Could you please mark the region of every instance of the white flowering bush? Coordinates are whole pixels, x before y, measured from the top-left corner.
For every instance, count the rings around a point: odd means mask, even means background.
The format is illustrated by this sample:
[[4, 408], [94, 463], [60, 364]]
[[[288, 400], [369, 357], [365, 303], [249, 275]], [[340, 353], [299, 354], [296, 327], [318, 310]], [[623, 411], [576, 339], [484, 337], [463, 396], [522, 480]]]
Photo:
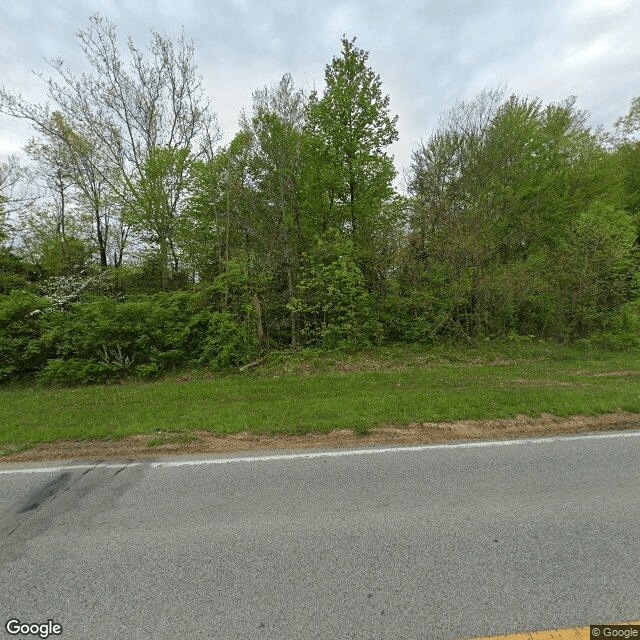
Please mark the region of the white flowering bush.
[[47, 306], [33, 311], [34, 315], [53, 310], [68, 310], [72, 304], [78, 302], [87, 291], [102, 291], [109, 285], [109, 273], [105, 271], [95, 274], [87, 273], [84, 269], [76, 273], [52, 277], [43, 282], [41, 286], [42, 295], [50, 302]]

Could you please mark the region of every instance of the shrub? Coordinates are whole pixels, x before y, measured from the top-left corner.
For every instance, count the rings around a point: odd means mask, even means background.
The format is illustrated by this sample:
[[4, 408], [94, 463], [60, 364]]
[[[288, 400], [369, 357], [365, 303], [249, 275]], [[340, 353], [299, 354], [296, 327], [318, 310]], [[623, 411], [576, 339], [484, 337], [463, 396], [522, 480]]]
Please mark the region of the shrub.
[[39, 323], [40, 312], [48, 303], [46, 299], [23, 290], [11, 290], [8, 295], [0, 295], [0, 381], [5, 381], [12, 378], [21, 378], [31, 376], [46, 363], [47, 356], [40, 339], [41, 335]]
[[125, 374], [134, 365], [155, 363], [161, 372], [178, 367], [191, 360], [197, 360], [198, 354], [189, 354], [183, 348], [185, 341], [185, 326], [193, 315], [194, 295], [187, 292], [160, 294], [122, 302], [102, 297], [75, 304], [67, 311], [50, 312], [43, 317], [43, 340], [54, 353], [54, 357], [64, 359], [77, 358], [92, 360], [109, 366], [114, 373]]
[[637, 292], [638, 283], [633, 276], [637, 269], [636, 227], [627, 212], [599, 202], [594, 202], [587, 210], [578, 216], [569, 235], [563, 241], [557, 258], [558, 270], [558, 296], [563, 308], [565, 325], [569, 338], [588, 337], [606, 329], [627, 302], [633, 299]]
[[139, 365], [135, 367], [135, 371], [140, 378], [144, 380], [151, 380], [157, 378], [160, 373], [159, 366], [155, 363], [148, 364]]
[[413, 266], [413, 271], [402, 274], [400, 280], [389, 282], [389, 290], [380, 302], [381, 315], [386, 337], [392, 341], [398, 340], [414, 343], [433, 344], [444, 335], [448, 335], [452, 330], [455, 310], [468, 299], [468, 283], [461, 281], [454, 281], [451, 269], [445, 265], [436, 263], [429, 268]]
[[112, 368], [107, 365], [90, 360], [75, 358], [66, 360], [58, 359], [50, 359], [44, 369], [37, 375], [37, 383], [46, 386], [69, 386], [105, 382], [108, 378], [113, 376], [114, 372]]
[[292, 307], [299, 317], [302, 337], [307, 344], [329, 349], [363, 347], [368, 346], [378, 338], [380, 329], [373, 316], [372, 299], [366, 288], [365, 279], [355, 260], [353, 245], [349, 240], [336, 235], [330, 235], [318, 241], [313, 251], [307, 256], [308, 262], [298, 286], [299, 297], [293, 301]]
[[629, 349], [636, 349], [640, 348], [640, 300], [635, 300], [624, 305], [608, 322], [604, 331], [598, 332], [588, 341], [595, 346], [617, 351], [625, 351]]
[[255, 359], [260, 352], [260, 342], [254, 329], [250, 324], [249, 320], [241, 324], [236, 323], [229, 312], [213, 312], [209, 321], [207, 335], [202, 347], [201, 363], [206, 364], [217, 370], [224, 370], [245, 364]]

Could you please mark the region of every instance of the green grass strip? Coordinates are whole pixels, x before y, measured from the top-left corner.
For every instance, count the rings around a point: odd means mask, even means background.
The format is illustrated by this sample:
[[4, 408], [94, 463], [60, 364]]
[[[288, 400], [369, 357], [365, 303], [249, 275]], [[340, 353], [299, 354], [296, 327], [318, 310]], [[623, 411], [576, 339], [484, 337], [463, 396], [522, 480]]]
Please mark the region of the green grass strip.
[[415, 362], [410, 356], [403, 360], [396, 352], [392, 362], [387, 358], [377, 371], [371, 356], [349, 365], [366, 369], [345, 372], [316, 370], [304, 375], [289, 373], [291, 361], [248, 374], [214, 378], [197, 375], [192, 379], [64, 389], [0, 388], [0, 445], [22, 446], [61, 439], [116, 439], [135, 434], [179, 433], [190, 430], [205, 430], [218, 433], [250, 432], [259, 433], [306, 433], [314, 430], [353, 429], [359, 432], [382, 425], [505, 417], [525, 414], [533, 417], [545, 412], [560, 416], [575, 414], [598, 414], [619, 411], [640, 412], [640, 372], [637, 353], [570, 353], [563, 349], [553, 353], [542, 354], [508, 355], [494, 363], [483, 362], [476, 352], [467, 354], [467, 363], [461, 355], [458, 361]]

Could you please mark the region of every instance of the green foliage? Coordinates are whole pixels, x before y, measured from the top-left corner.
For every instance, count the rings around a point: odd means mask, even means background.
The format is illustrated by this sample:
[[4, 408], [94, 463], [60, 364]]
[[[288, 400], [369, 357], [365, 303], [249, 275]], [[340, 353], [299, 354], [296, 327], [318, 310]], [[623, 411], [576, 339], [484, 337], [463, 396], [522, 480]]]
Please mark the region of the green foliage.
[[202, 354], [199, 361], [215, 370], [222, 371], [241, 366], [255, 360], [260, 352], [261, 345], [253, 327], [247, 322], [238, 324], [229, 312], [211, 313], [208, 324], [206, 337], [201, 346]]
[[136, 364], [147, 364], [155, 362], [161, 370], [167, 370], [180, 365], [187, 359], [181, 345], [185, 321], [193, 310], [194, 296], [186, 292], [171, 294], [158, 294], [137, 300], [129, 300], [119, 303], [107, 298], [97, 297], [92, 300], [76, 304], [68, 311], [51, 312], [43, 316], [43, 341], [53, 349], [59, 358], [82, 358], [96, 361], [109, 367], [114, 374], [126, 373]]
[[534, 251], [524, 259], [505, 264], [494, 265], [483, 272], [476, 282], [475, 309], [470, 309], [479, 335], [495, 337], [509, 335], [537, 335], [544, 338], [553, 333], [552, 326], [557, 313], [557, 301], [555, 291], [550, 282], [551, 265], [546, 250]]
[[636, 299], [631, 302], [626, 303], [619, 311], [613, 312], [605, 323], [605, 330], [596, 332], [589, 340], [590, 343], [599, 348], [617, 351], [627, 351], [640, 348], [640, 299]]
[[[630, 216], [619, 207], [625, 200], [619, 166], [585, 124], [585, 114], [576, 109], [574, 99], [545, 107], [538, 101], [511, 96], [507, 99], [499, 92], [484, 92], [472, 103], [458, 103], [443, 122], [441, 129], [414, 154], [410, 186], [413, 196], [414, 210], [410, 220], [410, 260], [429, 269], [447, 267], [452, 289], [466, 292], [466, 300], [455, 305], [450, 328], [462, 326], [465, 336], [528, 334], [564, 339], [585, 336], [602, 329], [608, 318], [636, 294], [632, 277], [638, 266], [631, 247], [637, 234]], [[405, 290], [421, 289], [420, 268], [403, 273]]]
[[418, 263], [405, 264], [405, 272], [400, 274], [397, 280], [390, 283], [389, 289], [381, 301], [383, 323], [387, 340], [427, 344], [434, 344], [443, 339], [453, 336], [457, 338], [463, 337], [463, 328], [457, 321], [468, 302], [471, 290], [469, 278], [453, 278], [451, 267], [443, 263], [437, 263], [426, 267]]
[[225, 263], [225, 268], [213, 281], [211, 289], [218, 292], [223, 307], [233, 313], [236, 318], [244, 319], [251, 308], [251, 281], [250, 277], [251, 261], [250, 256], [243, 254], [231, 259]]
[[164, 284], [170, 273], [175, 276], [180, 270], [180, 252], [178, 246], [178, 241], [183, 220], [180, 213], [187, 196], [191, 160], [188, 148], [151, 147], [146, 160], [140, 167], [140, 175], [136, 181], [129, 181], [130, 199], [125, 218], [141, 235], [143, 239], [152, 244], [159, 259], [160, 277]]
[[637, 279], [638, 257], [635, 246], [636, 228], [628, 214], [604, 203], [594, 202], [588, 209], [581, 213], [562, 242], [562, 248], [556, 256], [557, 263], [563, 267], [556, 273], [558, 292], [565, 318], [564, 322], [570, 337], [585, 337], [603, 328], [627, 301], [638, 295]]
[[26, 288], [40, 277], [40, 270], [13, 253], [8, 248], [0, 247], [0, 294], [7, 294], [11, 291], [17, 289]]
[[135, 376], [148, 379], [189, 366], [205, 365], [217, 370], [225, 370], [245, 364], [258, 356], [261, 349], [252, 314], [246, 310], [241, 320], [229, 310], [221, 312], [213, 310], [208, 299], [210, 293], [188, 292], [164, 293], [119, 302], [111, 298], [95, 295], [66, 307], [52, 307], [50, 301], [24, 292], [14, 291], [0, 298], [0, 354], [3, 364], [0, 374], [0, 381], [37, 375], [38, 381], [43, 384], [84, 384]]
[[81, 239], [74, 237], [70, 237], [62, 238], [58, 236], [48, 236], [44, 240], [40, 249], [41, 253], [40, 264], [45, 274], [52, 276], [57, 276], [68, 275], [83, 270], [87, 265], [89, 261], [90, 252], [87, 246]]
[[471, 102], [459, 102], [440, 120], [440, 127], [413, 153], [408, 197], [394, 192], [395, 167], [387, 149], [398, 138], [396, 117], [364, 50], [343, 36], [340, 51], [325, 68], [325, 88], [307, 97], [286, 73], [277, 84], [254, 92], [252, 110], [241, 117], [239, 131], [228, 145], [215, 149], [217, 129], [197, 79], [192, 47], [181, 37], [176, 48], [167, 37], [153, 32], [149, 56], [130, 43], [131, 66], [123, 65], [113, 24], [95, 15], [79, 34], [93, 72], [80, 77], [56, 62], [61, 79], [48, 85], [55, 111], [26, 103], [16, 94], [0, 88], [0, 109], [34, 123], [40, 138], [28, 145], [38, 179], [51, 195], [42, 204], [16, 199], [15, 185], [24, 175], [14, 162], [0, 166], [0, 243], [8, 240], [5, 217], [21, 219], [20, 255], [0, 248], [0, 380], [37, 378], [44, 384], [75, 384], [130, 377], [150, 379], [190, 366], [226, 371], [256, 359], [267, 348], [354, 350], [393, 340], [428, 345], [530, 336], [608, 345], [617, 350], [638, 340], [640, 216], [640, 98], [633, 99], [629, 113], [617, 121], [615, 136], [592, 132], [574, 97], [555, 104], [486, 90]]
[[139, 365], [135, 367], [135, 371], [138, 376], [143, 380], [152, 380], [159, 376], [160, 372], [160, 368], [158, 367], [157, 363], [153, 362], [152, 363]]
[[225, 216], [225, 188], [227, 180], [225, 174], [228, 159], [225, 151], [221, 150], [206, 162], [201, 160], [192, 163], [190, 174], [189, 196], [184, 210], [182, 223], [178, 229], [179, 241], [185, 251], [184, 262], [204, 281], [210, 281], [218, 275], [223, 267], [225, 252], [225, 239], [229, 230]]
[[99, 363], [92, 360], [77, 358], [71, 358], [66, 360], [60, 359], [52, 359], [48, 361], [46, 366], [39, 372], [36, 378], [38, 385], [45, 386], [73, 386], [87, 384], [104, 382], [114, 374], [113, 370], [108, 365]]
[[634, 134], [640, 131], [640, 96], [632, 99], [628, 113], [624, 116], [618, 119], [615, 124], [616, 128], [626, 137], [630, 137]]
[[[6, 203], [8, 202], [8, 198], [0, 191], [0, 244], [4, 243], [8, 236], [6, 228]], [[0, 182], [0, 190], [2, 186]]]
[[319, 239], [313, 251], [307, 256], [308, 264], [303, 270], [298, 289], [300, 296], [293, 301], [292, 307], [298, 316], [303, 340], [308, 344], [328, 348], [355, 348], [369, 345], [378, 338], [378, 327], [373, 316], [372, 301], [362, 273], [355, 260], [352, 241], [337, 234], [329, 234], [324, 238]]
[[487, 129], [479, 160], [491, 163], [486, 175], [489, 181], [480, 191], [496, 243], [496, 249], [503, 260], [526, 256], [533, 250], [554, 245], [556, 241], [563, 237], [574, 216], [595, 198], [615, 196], [615, 187], [605, 173], [605, 153], [595, 138], [583, 124], [583, 114], [575, 108], [573, 101], [542, 107], [542, 103], [512, 96], [505, 104], [500, 106]]
[[392, 158], [385, 153], [385, 148], [399, 138], [396, 127], [398, 117], [390, 115], [389, 96], [383, 95], [381, 79], [367, 64], [369, 53], [355, 46], [355, 39], [349, 40], [343, 36], [341, 57], [335, 57], [325, 70], [326, 89], [320, 99], [314, 92], [310, 97], [307, 128], [309, 135], [307, 156], [311, 156], [315, 177], [315, 200], [322, 233], [328, 229], [349, 229], [352, 234], [356, 258], [369, 284], [375, 265], [381, 227], [389, 222], [381, 214], [385, 203], [391, 200], [393, 193], [392, 182], [395, 176]]
[[48, 353], [40, 343], [39, 310], [48, 305], [48, 300], [27, 291], [19, 290], [13, 290], [5, 295], [0, 295], [0, 382], [20, 378], [30, 377], [46, 363]]
[[[620, 145], [613, 154], [616, 165], [616, 169], [620, 175], [624, 192], [624, 208], [628, 211], [635, 221], [639, 233], [640, 231], [640, 141], [629, 141]], [[640, 244], [640, 235], [637, 240]]]

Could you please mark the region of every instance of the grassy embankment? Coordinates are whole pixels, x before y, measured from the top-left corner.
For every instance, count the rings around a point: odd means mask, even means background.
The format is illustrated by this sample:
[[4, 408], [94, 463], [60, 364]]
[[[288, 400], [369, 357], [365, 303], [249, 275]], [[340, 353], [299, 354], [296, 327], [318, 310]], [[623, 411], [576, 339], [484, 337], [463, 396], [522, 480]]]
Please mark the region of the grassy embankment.
[[636, 352], [611, 352], [592, 348], [533, 342], [418, 351], [407, 348], [387, 348], [359, 354], [337, 354], [272, 356], [266, 364], [241, 374], [216, 377], [203, 370], [150, 383], [132, 382], [125, 384], [58, 389], [7, 387], [0, 389], [0, 453], [4, 455], [39, 443], [65, 439], [118, 439], [129, 435], [164, 432], [157, 442], [176, 441], [189, 442], [191, 429], [224, 433], [247, 431], [258, 433], [306, 433], [314, 430], [353, 429], [359, 434], [380, 425], [506, 417], [550, 413], [558, 416], [607, 413], [619, 410], [640, 412], [640, 354]]

